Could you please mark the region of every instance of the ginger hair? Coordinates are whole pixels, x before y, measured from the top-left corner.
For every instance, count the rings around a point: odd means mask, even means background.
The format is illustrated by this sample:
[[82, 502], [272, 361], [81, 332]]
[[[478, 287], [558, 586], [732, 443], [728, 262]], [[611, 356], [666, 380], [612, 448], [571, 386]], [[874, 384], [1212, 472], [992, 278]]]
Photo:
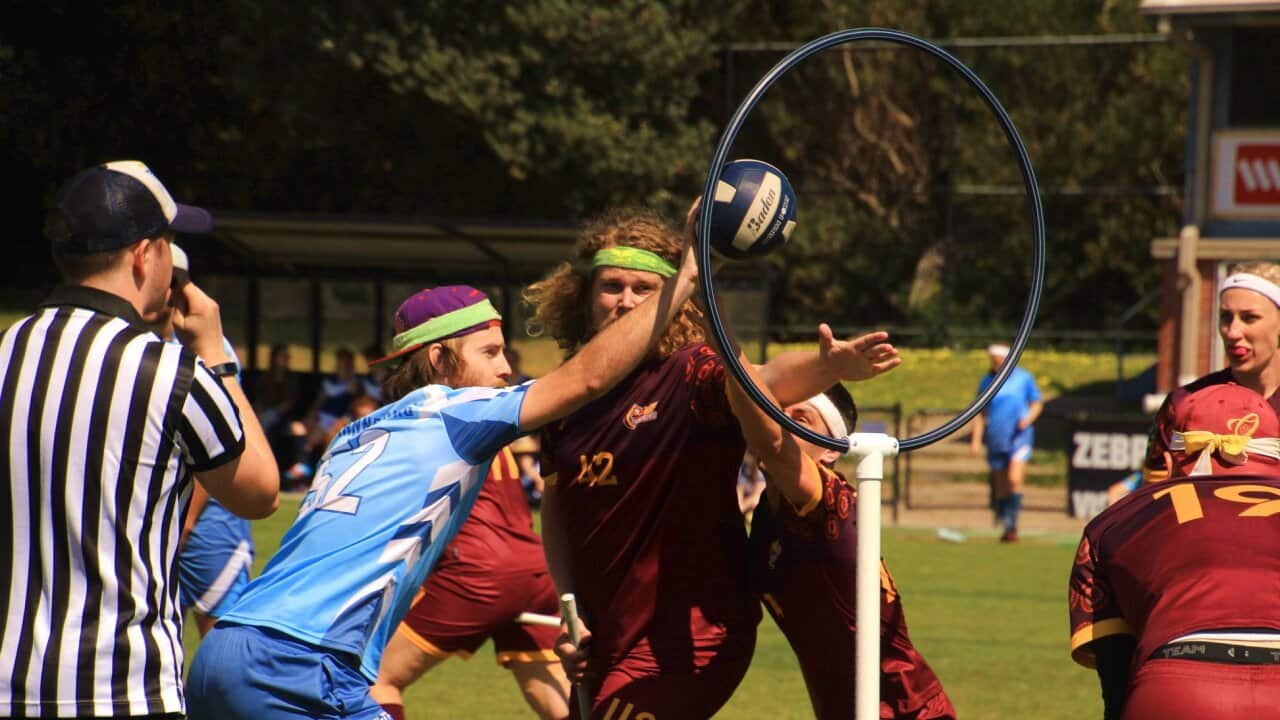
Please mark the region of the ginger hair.
[[[615, 246], [632, 247], [652, 252], [678, 267], [683, 243], [680, 231], [656, 212], [645, 209], [614, 209], [589, 223], [576, 241], [571, 261], [559, 264], [545, 279], [528, 286], [522, 298], [533, 307], [533, 315], [527, 324], [530, 336], [550, 335], [569, 356], [575, 353], [596, 331], [591, 326], [591, 292], [593, 277], [592, 259], [598, 251]], [[706, 335], [701, 323], [702, 313], [688, 300], [664, 333], [656, 348], [656, 355], [663, 360], [682, 347], [705, 340]]]

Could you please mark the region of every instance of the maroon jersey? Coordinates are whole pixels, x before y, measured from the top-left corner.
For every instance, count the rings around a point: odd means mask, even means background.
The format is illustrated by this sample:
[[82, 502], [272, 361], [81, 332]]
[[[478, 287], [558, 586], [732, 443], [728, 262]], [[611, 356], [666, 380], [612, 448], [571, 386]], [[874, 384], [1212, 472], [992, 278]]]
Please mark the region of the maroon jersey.
[[1144, 485], [1103, 512], [1086, 526], [1075, 560], [1068, 589], [1072, 657], [1084, 666], [1094, 666], [1090, 642], [1109, 635], [1132, 634], [1138, 642], [1131, 674], [1162, 645], [1192, 632], [1238, 629], [1280, 630], [1280, 533], [1280, 476], [1202, 476]]
[[[807, 507], [796, 510], [785, 498], [771, 494], [759, 504], [752, 519], [753, 572], [766, 606], [798, 657], [815, 714], [819, 720], [854, 717], [855, 580], [856, 560], [855, 490], [837, 473], [819, 465], [823, 493]], [[886, 566], [881, 561], [881, 717], [954, 718], [954, 711], [936, 675], [909, 639], [901, 598]]]
[[[1196, 455], [1171, 451], [1173, 433], [1194, 430], [1206, 430], [1220, 434], [1237, 433], [1238, 425], [1248, 413], [1261, 411], [1264, 428], [1254, 434], [1259, 437], [1274, 435], [1274, 418], [1280, 411], [1280, 392], [1265, 400], [1243, 387], [1244, 393], [1254, 396], [1256, 402], [1270, 407], [1270, 418], [1265, 417], [1267, 408], [1246, 408], [1239, 398], [1223, 392], [1225, 386], [1240, 388], [1229, 370], [1223, 370], [1203, 377], [1170, 393], [1157, 413], [1149, 440], [1143, 472], [1144, 480], [1151, 481], [1188, 475], [1197, 459]], [[1225, 464], [1215, 457], [1211, 460], [1214, 474], [1239, 471], [1238, 467]], [[1251, 465], [1255, 462], [1270, 466], [1265, 472], [1280, 468], [1275, 460], [1254, 454], [1249, 456]], [[1165, 456], [1166, 451], [1172, 456], [1174, 467], [1167, 467]], [[1245, 472], [1255, 472], [1256, 467]]]
[[744, 442], [725, 395], [724, 363], [706, 344], [683, 347], [666, 360], [648, 360], [608, 394], [544, 430], [542, 449], [546, 492], [561, 513], [576, 596], [592, 631], [596, 656], [612, 664], [643, 637], [659, 656], [688, 665], [695, 640], [748, 629], [753, 636], [760, 610], [748, 590], [746, 538], [735, 490]]
[[533, 529], [532, 517], [520, 480], [518, 466], [510, 448], [504, 448], [495, 457], [470, 514], [449, 546], [445, 549], [427, 581], [431, 584], [437, 577], [461, 574], [501, 574], [546, 571], [546, 562], [540, 539]]

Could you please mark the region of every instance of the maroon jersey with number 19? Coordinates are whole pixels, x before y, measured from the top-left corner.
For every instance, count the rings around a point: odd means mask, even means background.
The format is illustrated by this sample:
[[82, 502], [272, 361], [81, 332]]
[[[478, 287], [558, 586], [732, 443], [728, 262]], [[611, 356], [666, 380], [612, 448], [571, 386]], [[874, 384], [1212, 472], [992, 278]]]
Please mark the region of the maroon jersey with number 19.
[[594, 656], [612, 666], [642, 639], [661, 665], [691, 672], [696, 662], [694, 649], [730, 635], [748, 635], [752, 645], [760, 611], [748, 588], [746, 538], [735, 490], [744, 442], [725, 395], [725, 370], [721, 359], [704, 343], [680, 349], [667, 359], [647, 361], [607, 395], [543, 431], [543, 470], [548, 493], [563, 520], [575, 593], [591, 629]]
[[1090, 642], [1109, 635], [1130, 634], [1137, 638], [1131, 675], [1163, 644], [1197, 631], [1243, 629], [1280, 632], [1280, 512], [1280, 476], [1239, 475], [1201, 476], [1143, 486], [1089, 522], [1076, 555], [1069, 588], [1071, 649], [1074, 660], [1088, 667], [1094, 666]]

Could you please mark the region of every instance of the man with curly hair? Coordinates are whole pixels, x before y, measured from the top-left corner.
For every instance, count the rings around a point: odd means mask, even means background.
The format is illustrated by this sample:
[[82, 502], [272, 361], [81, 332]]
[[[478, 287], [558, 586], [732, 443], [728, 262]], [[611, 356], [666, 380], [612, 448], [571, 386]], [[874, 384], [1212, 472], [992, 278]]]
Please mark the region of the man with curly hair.
[[[749, 666], [761, 610], [747, 583], [748, 547], [735, 489], [745, 445], [726, 396], [724, 362], [705, 342], [698, 309], [689, 301], [676, 315], [648, 358], [608, 394], [543, 430], [544, 481], [543, 536], [549, 567], [559, 592], [575, 592], [586, 624], [580, 645], [574, 647], [564, 632], [557, 648], [571, 677], [579, 682], [591, 677], [593, 718], [710, 718], [731, 695]], [[525, 293], [535, 309], [533, 329], [551, 335], [570, 356], [587, 340], [642, 305], [676, 269], [680, 235], [666, 220], [649, 211], [615, 211], [592, 223], [578, 240], [573, 258]], [[798, 402], [842, 379], [865, 379], [900, 362], [885, 333], [874, 333], [849, 341], [836, 341], [824, 324], [818, 353], [787, 353], [759, 369], [762, 379], [783, 402]]]

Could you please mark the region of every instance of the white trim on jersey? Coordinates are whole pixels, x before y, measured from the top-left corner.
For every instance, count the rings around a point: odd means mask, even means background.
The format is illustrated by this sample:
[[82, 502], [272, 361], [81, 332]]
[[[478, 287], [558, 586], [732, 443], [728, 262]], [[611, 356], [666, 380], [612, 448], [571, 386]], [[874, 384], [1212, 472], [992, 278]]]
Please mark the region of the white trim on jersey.
[[223, 599], [234, 583], [242, 569], [251, 567], [253, 560], [251, 543], [247, 540], [241, 540], [218, 575], [203, 594], [193, 602], [195, 607], [207, 614], [211, 613]]

